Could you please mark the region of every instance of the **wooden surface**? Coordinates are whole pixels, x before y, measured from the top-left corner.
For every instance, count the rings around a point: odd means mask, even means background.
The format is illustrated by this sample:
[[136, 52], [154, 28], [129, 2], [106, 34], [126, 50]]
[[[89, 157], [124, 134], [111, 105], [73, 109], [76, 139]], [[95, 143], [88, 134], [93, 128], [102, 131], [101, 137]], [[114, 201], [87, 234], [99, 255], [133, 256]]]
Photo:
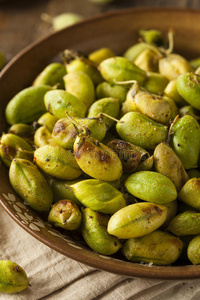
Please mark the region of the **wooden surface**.
[[174, 7], [185, 7], [195, 9], [200, 9], [200, 1], [198, 0], [143, 0], [116, 0], [109, 4], [105, 5], [98, 5], [93, 3], [88, 0], [0, 0], [0, 50], [4, 52], [6, 55], [7, 60], [9, 60], [21, 50], [35, 40], [44, 36], [52, 31], [51, 26], [43, 21], [42, 21], [40, 16], [44, 12], [54, 16], [64, 12], [73, 12], [78, 13], [85, 17], [95, 16], [96, 15], [105, 12], [133, 7], [149, 6], [153, 7], [157, 6]]

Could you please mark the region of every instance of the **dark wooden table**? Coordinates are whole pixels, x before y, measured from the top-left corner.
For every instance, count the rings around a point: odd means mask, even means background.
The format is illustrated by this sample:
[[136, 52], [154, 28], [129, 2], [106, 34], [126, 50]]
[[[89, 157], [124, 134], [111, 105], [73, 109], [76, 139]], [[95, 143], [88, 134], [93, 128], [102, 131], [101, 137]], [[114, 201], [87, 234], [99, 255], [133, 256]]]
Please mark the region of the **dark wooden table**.
[[6, 54], [7, 60], [9, 60], [21, 50], [35, 40], [44, 36], [51, 32], [51, 26], [43, 21], [41, 19], [41, 14], [45, 12], [52, 16], [55, 16], [64, 12], [74, 12], [86, 17], [95, 16], [95, 15], [110, 11], [141, 6], [149, 6], [154, 7], [158, 6], [179, 7], [185, 7], [195, 9], [200, 9], [200, 1], [196, 0], [121, 0], [116, 0], [109, 4], [105, 5], [98, 5], [93, 3], [88, 0], [0, 0], [0, 50]]

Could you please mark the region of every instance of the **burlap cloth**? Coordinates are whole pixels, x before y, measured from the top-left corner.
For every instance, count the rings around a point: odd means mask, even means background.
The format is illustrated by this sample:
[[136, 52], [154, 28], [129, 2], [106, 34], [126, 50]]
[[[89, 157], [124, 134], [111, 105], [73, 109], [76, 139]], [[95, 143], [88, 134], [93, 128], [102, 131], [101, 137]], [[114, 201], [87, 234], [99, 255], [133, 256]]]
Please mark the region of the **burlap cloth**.
[[22, 292], [15, 294], [0, 294], [0, 299], [5, 300], [32, 300], [45, 299], [53, 300], [57, 299], [62, 300], [88, 300], [92, 299], [121, 300], [129, 299], [146, 300], [152, 299], [157, 300], [173, 299], [174, 300], [184, 300], [189, 299], [196, 300], [200, 300], [200, 280], [186, 281], [173, 281], [153, 280], [134, 278], [130, 278], [98, 270], [83, 264], [79, 263], [60, 254], [33, 238], [9, 217], [0, 206], [0, 230], [1, 234], [0, 259], [5, 259], [14, 261], [24, 268], [28, 276], [31, 286]]

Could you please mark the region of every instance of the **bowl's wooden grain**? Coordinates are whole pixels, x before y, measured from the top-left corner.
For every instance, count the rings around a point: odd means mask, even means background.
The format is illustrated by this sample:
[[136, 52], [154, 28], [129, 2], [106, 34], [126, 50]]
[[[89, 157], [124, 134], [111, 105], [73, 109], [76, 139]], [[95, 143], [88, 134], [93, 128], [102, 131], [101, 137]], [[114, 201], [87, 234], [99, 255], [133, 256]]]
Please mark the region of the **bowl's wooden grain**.
[[[88, 53], [93, 50], [103, 47], [109, 47], [114, 50], [117, 54], [121, 54], [131, 45], [137, 41], [137, 33], [140, 28], [146, 29], [155, 28], [162, 30], [166, 35], [170, 27], [174, 28], [175, 32], [175, 48], [177, 52], [183, 54], [189, 58], [200, 56], [200, 45], [199, 41], [200, 27], [200, 11], [187, 10], [181, 9], [165, 9], [159, 8], [145, 9], [135, 9], [115, 12], [89, 19], [73, 26], [51, 35], [31, 45], [14, 58], [5, 68], [0, 75], [0, 131], [6, 131], [7, 126], [4, 115], [4, 109], [9, 100], [20, 90], [30, 85], [36, 76], [53, 57], [66, 48], [76, 49]], [[71, 241], [70, 237], [64, 240], [56, 230], [52, 230], [47, 223], [39, 220], [37, 214], [28, 207], [23, 207], [20, 199], [13, 190], [9, 182], [7, 169], [2, 163], [0, 166], [0, 200], [1, 204], [10, 216], [21, 226], [33, 236], [48, 246], [61, 253], [71, 258], [94, 267], [108, 271], [134, 277], [158, 278], [167, 279], [189, 279], [200, 278], [200, 266], [151, 266], [133, 263], [117, 259], [102, 256], [92, 251], [78, 242]]]

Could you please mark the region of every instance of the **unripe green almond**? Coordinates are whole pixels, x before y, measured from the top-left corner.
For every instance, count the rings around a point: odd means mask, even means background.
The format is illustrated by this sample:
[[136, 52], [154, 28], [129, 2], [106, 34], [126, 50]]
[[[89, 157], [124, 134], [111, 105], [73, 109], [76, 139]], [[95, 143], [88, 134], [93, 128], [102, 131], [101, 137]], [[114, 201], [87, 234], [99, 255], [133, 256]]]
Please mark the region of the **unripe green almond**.
[[3, 162], [9, 167], [11, 163], [14, 158], [22, 158], [30, 160], [34, 159], [33, 158], [33, 149], [29, 143], [27, 142], [22, 138], [14, 134], [10, 133], [6, 134], [3, 134], [1, 138], [0, 145], [0, 156]]
[[150, 44], [154, 44], [158, 46], [159, 46], [163, 45], [164, 41], [164, 39], [163, 34], [158, 30], [153, 29], [149, 30], [139, 30], [139, 33], [142, 38], [146, 43]]
[[9, 172], [9, 176], [11, 184], [14, 189], [18, 195], [30, 205], [34, 209], [38, 211], [49, 211], [53, 198], [52, 192], [50, 188], [45, 179], [36, 166], [31, 162], [27, 160], [17, 158], [12, 161]]
[[189, 61], [190, 65], [195, 69], [197, 69], [200, 65], [200, 57], [196, 57], [198, 58], [195, 58]]
[[71, 73], [77, 71], [81, 71], [88, 75], [91, 79], [93, 82], [95, 86], [102, 82], [103, 80], [103, 79], [99, 71], [96, 67], [91, 64], [88, 64], [87, 62], [79, 60], [80, 59], [74, 59], [74, 60], [70, 62], [70, 63], [66, 65], [67, 73]]
[[[109, 98], [105, 98], [95, 101], [90, 107], [88, 113], [88, 118], [97, 117], [100, 113], [104, 113], [114, 118], [116, 118], [118, 117], [120, 105], [119, 100], [111, 97], [107, 97]], [[104, 122], [110, 125], [112, 125], [115, 121], [104, 116], [101, 118], [105, 121]]]
[[171, 80], [166, 87], [164, 91], [164, 94], [168, 97], [174, 100], [174, 101], [177, 105], [177, 106], [181, 107], [187, 104], [187, 103], [180, 95], [177, 90], [177, 79], [173, 79], [175, 80]]
[[199, 110], [200, 110], [200, 105], [199, 101], [200, 93], [200, 82], [199, 75], [189, 72], [188, 73], [180, 75], [177, 79], [177, 88], [178, 92], [184, 100], [188, 103], [193, 107]]
[[117, 252], [122, 246], [118, 238], [108, 234], [107, 229], [106, 229], [109, 218], [107, 215], [104, 215], [97, 212], [95, 212], [88, 208], [83, 209], [82, 231], [82, 233], [85, 240], [89, 247], [93, 250], [101, 254], [107, 255], [111, 255]]
[[172, 109], [170, 104], [166, 98], [161, 96], [154, 95], [143, 91], [139, 91], [133, 98], [133, 102], [135, 102], [136, 107], [138, 111], [150, 118], [156, 122], [162, 123], [164, 124], [168, 124], [170, 119], [172, 119]]
[[119, 210], [114, 214], [111, 217], [108, 223], [108, 228], [107, 226], [108, 233], [118, 237], [119, 238], [124, 239], [135, 238], [143, 236], [155, 230], [161, 226], [165, 221], [167, 217], [167, 208], [164, 206], [151, 203], [136, 203], [127, 206]]
[[183, 201], [186, 204], [196, 209], [200, 210], [200, 178], [194, 178], [196, 177], [189, 179], [185, 184], [180, 191], [178, 195], [179, 199]]
[[139, 164], [136, 170], [136, 172], [141, 171], [149, 171], [153, 168], [153, 164], [154, 158], [153, 160], [153, 155], [143, 161]]
[[159, 231], [155, 231], [148, 234], [143, 237], [138, 238], [130, 239], [124, 244], [122, 251], [125, 257], [129, 260], [133, 262], [140, 262], [151, 263], [155, 265], [169, 265], [176, 261], [179, 257], [183, 248], [183, 244], [180, 239], [172, 235], [165, 232]]
[[112, 57], [114, 58], [109, 58], [100, 63], [99, 68], [100, 72], [104, 79], [110, 82], [114, 82], [114, 80], [118, 81], [137, 80], [139, 84], [143, 83], [146, 77], [146, 72], [138, 67], [133, 63], [127, 59], [123, 57]]
[[1, 260], [0, 263], [0, 293], [2, 293], [11, 294], [20, 292], [27, 288], [29, 284], [27, 276], [25, 272], [22, 267], [21, 267], [17, 264], [11, 261], [7, 260]]
[[48, 130], [46, 126], [42, 126], [38, 128], [35, 133], [34, 138], [34, 143], [37, 147], [41, 147], [51, 143], [53, 140], [51, 136], [51, 134], [49, 130]]
[[[78, 134], [77, 130], [74, 126], [72, 122], [68, 118], [65, 118], [58, 120], [54, 127], [52, 134], [52, 137], [54, 141], [61, 146], [66, 149], [73, 149], [73, 146], [76, 138]], [[77, 127], [80, 132], [83, 130], [83, 126], [88, 129], [91, 133], [92, 136], [99, 141], [100, 141], [105, 137], [107, 128], [106, 129], [106, 125], [101, 119], [97, 118], [74, 118]], [[80, 126], [77, 125], [80, 124]]]
[[48, 112], [47, 112], [41, 116], [38, 120], [37, 123], [41, 125], [41, 126], [45, 125], [47, 129], [51, 132], [52, 132], [54, 126], [58, 119], [58, 118], [54, 116]]
[[75, 230], [79, 228], [81, 224], [81, 221], [82, 215], [77, 205], [69, 200], [65, 199], [57, 202], [52, 206], [48, 216], [48, 222], [53, 223], [54, 226], [62, 228], [66, 230]]
[[170, 179], [174, 184], [178, 192], [180, 190], [189, 178], [184, 168], [182, 163], [178, 157], [172, 149], [167, 143], [161, 143], [155, 148], [153, 157], [154, 159], [154, 163], [155, 171], [164, 175]]
[[168, 80], [166, 77], [158, 73], [151, 72], [147, 72], [147, 76], [145, 81], [143, 85], [143, 88], [147, 90], [149, 92], [158, 95], [162, 95], [165, 89], [168, 84], [169, 81]]
[[120, 137], [124, 140], [139, 146], [145, 149], [154, 149], [160, 142], [164, 141], [167, 137], [167, 131], [168, 133], [167, 127], [154, 121], [138, 112], [130, 112], [126, 114], [125, 114], [116, 125], [116, 129]]
[[33, 86], [47, 85], [54, 87], [53, 86], [57, 85], [58, 87], [59, 88], [64, 89], [64, 83], [63, 78], [66, 73], [66, 71], [65, 66], [60, 63], [52, 63], [45, 67], [45, 68], [37, 77], [34, 81], [33, 84]]
[[168, 56], [163, 58], [159, 60], [159, 72], [167, 78], [169, 79], [167, 80], [173, 80], [177, 78], [180, 75], [191, 71], [191, 67], [188, 61], [183, 57], [177, 54], [169, 54]]
[[154, 49], [155, 47], [147, 43], [141, 42], [139, 43], [137, 43], [132, 46], [129, 47], [124, 54], [124, 57], [129, 60], [133, 62], [135, 61], [135, 60], [142, 51], [146, 49]]
[[119, 139], [115, 139], [111, 141], [106, 145], [110, 148], [117, 154], [122, 163], [124, 173], [130, 173], [134, 172], [140, 163], [145, 160], [150, 156], [148, 152], [140, 147], [134, 145], [128, 142]]
[[47, 177], [47, 181], [49, 184], [53, 193], [53, 202], [55, 203], [59, 201], [59, 200], [68, 199], [75, 204], [80, 207], [82, 206], [82, 204], [76, 197], [74, 193], [73, 188], [69, 185], [72, 185], [80, 181], [81, 179], [72, 180], [68, 181], [63, 180], [59, 180], [52, 177]]
[[97, 99], [107, 98], [108, 97], [112, 97], [118, 99], [121, 105], [126, 99], [126, 95], [128, 91], [129, 90], [125, 87], [112, 83], [104, 81], [98, 85], [96, 89], [96, 93]]
[[108, 58], [116, 56], [115, 55], [114, 53], [111, 49], [107, 48], [101, 48], [97, 50], [96, 50], [89, 54], [89, 59], [97, 63], [98, 64], [99, 64], [104, 60]]
[[186, 115], [182, 117], [174, 124], [173, 128], [173, 132], [171, 142], [172, 148], [181, 161], [185, 169], [189, 169], [197, 167], [199, 154], [200, 144], [200, 127], [198, 123], [192, 116]]
[[53, 28], [55, 31], [60, 30], [64, 28], [72, 25], [78, 22], [82, 21], [83, 17], [81, 15], [74, 13], [62, 13], [52, 18], [52, 22]]
[[95, 99], [95, 91], [93, 82], [87, 74], [81, 71], [76, 71], [69, 73], [64, 76], [64, 78], [65, 90], [79, 99], [88, 108], [91, 106]]
[[196, 235], [200, 234], [200, 213], [198, 213], [194, 211], [186, 211], [182, 213], [173, 218], [169, 224], [167, 230], [178, 236], [192, 235]]
[[156, 52], [152, 49], [145, 49], [138, 55], [134, 62], [134, 64], [143, 70], [149, 72], [157, 72], [158, 70], [158, 65], [159, 57], [157, 51]]
[[33, 145], [34, 131], [34, 127], [31, 125], [21, 123], [17, 123], [17, 124], [12, 125], [9, 129], [8, 133], [11, 133], [16, 135], [22, 138], [28, 142], [29, 144]]
[[150, 202], [161, 204], [165, 204], [174, 201], [177, 197], [177, 193], [176, 188], [171, 180], [165, 176], [159, 173], [150, 171], [142, 171], [131, 174], [125, 182], [125, 185], [128, 191], [134, 196], [140, 199]]
[[120, 192], [110, 184], [106, 182], [101, 181], [94, 179], [87, 179], [89, 180], [84, 180], [76, 183], [71, 186], [73, 188], [74, 192], [74, 193], [77, 198], [84, 206], [88, 207], [93, 210], [103, 213], [109, 214], [113, 214], [114, 213], [120, 209], [126, 206], [126, 201], [122, 193]]
[[72, 180], [78, 178], [81, 174], [82, 172], [77, 163], [75, 159], [74, 155], [70, 150], [66, 150], [61, 147], [57, 145], [50, 145], [50, 144], [41, 147], [36, 150], [34, 154], [34, 160], [38, 167], [42, 169], [47, 174], [60, 179], [67, 180]]
[[179, 113], [180, 117], [187, 115], [189, 115], [196, 119], [198, 122], [200, 119], [200, 111], [189, 105], [185, 106], [184, 106], [179, 109]]
[[87, 109], [84, 103], [76, 97], [69, 93], [63, 90], [53, 90], [46, 93], [44, 100], [46, 108], [49, 112], [59, 119], [61, 118], [65, 118], [67, 113], [72, 117], [84, 117]]
[[85, 137], [77, 136], [74, 145], [74, 154], [77, 162], [79, 166], [85, 173], [94, 178], [105, 181], [113, 181], [117, 180], [121, 177], [122, 173], [122, 165], [120, 160], [115, 152], [114, 152], [108, 147], [91, 137]]
[[200, 264], [200, 235], [197, 236], [190, 241], [187, 249], [187, 254], [188, 258], [192, 264], [196, 265], [199, 264]]
[[8, 104], [5, 111], [6, 119], [9, 124], [24, 123], [32, 123], [32, 122], [37, 120], [42, 114], [46, 112], [46, 109], [44, 103], [44, 97], [46, 93], [52, 89], [52, 87], [44, 85], [45, 86], [32, 86], [25, 89], [21, 91], [12, 98]]

